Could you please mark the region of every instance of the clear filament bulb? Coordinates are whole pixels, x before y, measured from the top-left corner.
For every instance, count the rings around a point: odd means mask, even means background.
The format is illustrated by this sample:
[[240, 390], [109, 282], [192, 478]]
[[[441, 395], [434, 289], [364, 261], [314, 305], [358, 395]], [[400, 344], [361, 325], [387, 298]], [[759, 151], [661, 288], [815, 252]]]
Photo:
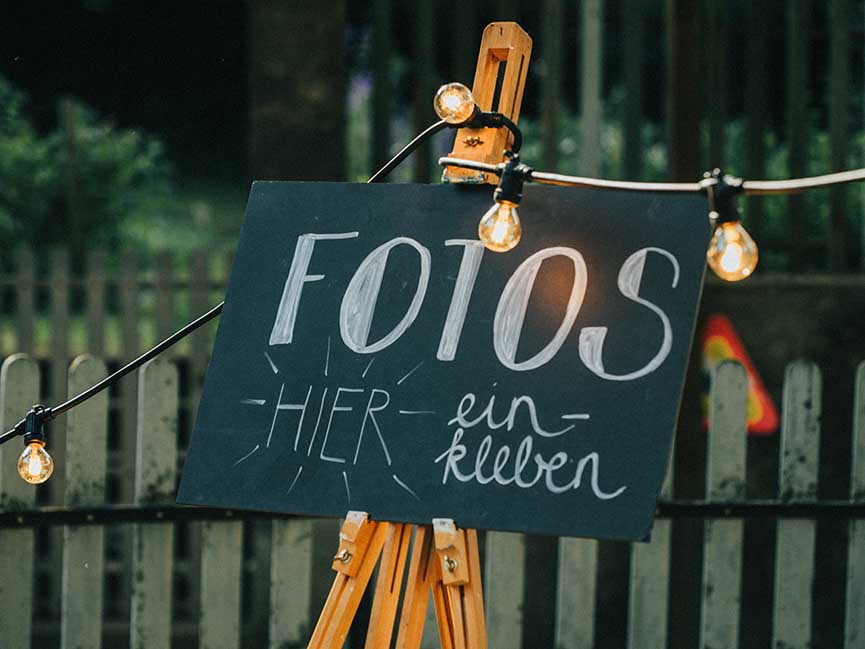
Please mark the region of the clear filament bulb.
[[44, 442], [34, 441], [29, 443], [19, 457], [17, 466], [20, 477], [27, 482], [31, 484], [41, 484], [48, 480], [52, 475], [54, 468], [54, 462], [50, 455], [45, 449]]
[[484, 214], [479, 223], [478, 230], [479, 239], [483, 242], [486, 248], [495, 252], [505, 252], [511, 250], [519, 243], [521, 236], [521, 224], [516, 208], [516, 204], [509, 201], [497, 202]]
[[756, 267], [759, 255], [757, 245], [739, 221], [721, 223], [716, 229], [711, 240], [707, 254], [707, 262], [711, 269], [722, 279], [729, 281], [738, 281], [749, 277]]
[[433, 100], [434, 109], [439, 118], [450, 124], [461, 124], [471, 118], [475, 110], [475, 102], [469, 88], [460, 83], [454, 82], [443, 85], [439, 88]]

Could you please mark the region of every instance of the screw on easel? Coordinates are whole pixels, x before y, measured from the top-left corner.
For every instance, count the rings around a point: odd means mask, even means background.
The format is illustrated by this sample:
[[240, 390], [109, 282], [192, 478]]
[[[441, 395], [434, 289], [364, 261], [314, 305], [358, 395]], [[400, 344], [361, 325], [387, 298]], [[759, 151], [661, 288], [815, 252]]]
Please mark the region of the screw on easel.
[[447, 572], [452, 573], [457, 569], [458, 563], [456, 560], [446, 556], [443, 561], [444, 567]]
[[343, 547], [333, 558], [334, 560], [338, 560], [345, 564], [349, 563], [352, 558], [352, 553], [347, 549]]

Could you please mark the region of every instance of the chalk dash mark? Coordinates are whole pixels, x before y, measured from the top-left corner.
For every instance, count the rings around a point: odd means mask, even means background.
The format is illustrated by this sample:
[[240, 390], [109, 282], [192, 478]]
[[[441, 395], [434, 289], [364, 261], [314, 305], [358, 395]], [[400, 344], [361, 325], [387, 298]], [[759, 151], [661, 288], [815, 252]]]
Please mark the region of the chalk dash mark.
[[407, 378], [423, 365], [423, 361], [419, 363], [400, 379], [397, 381], [397, 385], [401, 385]]
[[297, 482], [297, 481], [301, 474], [303, 467], [299, 467], [297, 472], [293, 480], [292, 481], [290, 486], [286, 493], [286, 495], [290, 494], [294, 487]]
[[410, 493], [413, 497], [419, 501], [421, 500], [417, 494], [407, 485], [394, 473], [392, 476], [395, 482], [404, 489]]
[[265, 350], [264, 354], [269, 364], [271, 369], [274, 374], [278, 374], [279, 372], [278, 368], [277, 367], [272, 359], [269, 354]]
[[251, 451], [242, 457], [233, 464], [233, 466], [237, 466], [238, 465], [247, 459], [260, 449], [260, 445], [257, 444]]
[[349, 504], [351, 501], [351, 494], [348, 481], [346, 472], [342, 470], [342, 474], [346, 491], [347, 497]]

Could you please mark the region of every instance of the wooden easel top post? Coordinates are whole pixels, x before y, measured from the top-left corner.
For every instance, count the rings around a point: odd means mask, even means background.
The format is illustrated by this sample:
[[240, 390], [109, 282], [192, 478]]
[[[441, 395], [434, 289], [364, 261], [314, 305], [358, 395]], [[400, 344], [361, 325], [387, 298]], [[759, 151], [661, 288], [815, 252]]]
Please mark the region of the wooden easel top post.
[[[517, 123], [519, 116], [532, 47], [532, 39], [516, 22], [492, 22], [483, 31], [477, 66], [472, 91], [476, 102], [484, 112], [493, 110], [500, 66], [505, 65], [496, 110]], [[462, 128], [457, 131], [453, 150], [449, 156], [495, 164], [503, 160], [504, 152], [512, 143], [512, 135], [506, 129], [485, 127], [478, 129]], [[444, 173], [443, 180], [450, 183], [497, 184], [498, 180], [494, 175], [449, 166]]]

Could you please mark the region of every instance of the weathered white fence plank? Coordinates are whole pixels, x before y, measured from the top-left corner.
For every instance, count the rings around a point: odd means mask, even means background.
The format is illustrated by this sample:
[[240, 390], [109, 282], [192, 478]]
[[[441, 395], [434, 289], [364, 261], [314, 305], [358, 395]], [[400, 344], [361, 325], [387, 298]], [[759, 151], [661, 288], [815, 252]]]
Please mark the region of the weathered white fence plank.
[[[736, 361], [728, 361], [720, 364], [713, 373], [710, 394], [709, 429], [706, 476], [706, 498], [711, 501], [744, 499], [746, 490], [745, 473], [746, 455], [748, 377], [743, 367]], [[706, 649], [737, 646], [738, 639], [741, 593], [743, 520], [707, 520], [704, 525], [704, 548], [700, 646]]]
[[199, 649], [237, 649], [240, 645], [241, 611], [242, 544], [243, 536], [242, 521], [227, 522], [211, 521], [201, 525], [201, 542], [199, 640]]
[[[141, 368], [139, 379], [135, 489], [136, 504], [174, 501], [177, 452], [178, 379], [176, 367], [167, 360], [158, 358]], [[173, 540], [173, 524], [147, 524], [135, 526], [133, 536], [133, 557], [130, 644], [133, 649], [170, 649], [172, 586]]]
[[309, 519], [273, 520], [272, 525], [271, 547], [270, 632], [270, 648], [275, 649], [302, 644], [309, 639], [312, 630], [311, 615], [313, 548], [313, 521]]
[[525, 565], [525, 535], [520, 533], [497, 532], [489, 531], [486, 536], [485, 576], [484, 583], [485, 607], [489, 646], [498, 649], [519, 649], [522, 645], [524, 575]]
[[[66, 526], [63, 530], [63, 547], [61, 605], [61, 648], [76, 649], [83, 647], [97, 649], [101, 648], [103, 596], [104, 530], [102, 526]], [[66, 475], [64, 505], [68, 508], [98, 506], [105, 502], [107, 441], [108, 394], [103, 392], [68, 413], [66, 444]], [[107, 374], [104, 362], [90, 355], [75, 358], [69, 370], [68, 387], [70, 396], [77, 394], [102, 379]]]
[[[784, 500], [811, 501], [816, 500], [821, 404], [821, 378], [819, 369], [812, 362], [796, 361], [787, 366], [784, 383], [779, 486]], [[787, 649], [805, 649], [811, 646], [811, 616], [816, 527], [813, 519], [782, 519], [778, 521], [776, 546], [773, 637], [772, 646]]]
[[[31, 630], [29, 622], [33, 611], [33, 571], [34, 537], [32, 529], [0, 529], [0, 604], [0, 633], [3, 649], [29, 649], [31, 645]], [[39, 373], [37, 363], [26, 354], [17, 354], [7, 358], [0, 369], [0, 430], [5, 431], [12, 427], [39, 399]], [[20, 442], [12, 441], [0, 447], [0, 509], [31, 508], [35, 503], [35, 487], [25, 482], [17, 475], [17, 458], [24, 448]]]
[[[642, 649], [648, 647], [667, 647], [668, 600], [670, 569], [670, 554], [672, 530], [671, 519], [657, 519], [653, 526], [651, 543], [631, 543], [630, 582], [627, 643], [628, 649]], [[673, 494], [674, 453], [671, 449], [666, 478], [661, 488], [660, 498], [668, 498]]]
[[[849, 532], [845, 628], [845, 649], [854, 649], [865, 645], [865, 520], [855, 519], [849, 522]], [[852, 500], [865, 501], [865, 362], [861, 362], [857, 368], [855, 390], [850, 494]]]
[[560, 538], [558, 542], [558, 562], [555, 643], [556, 648], [579, 649], [592, 649], [594, 638], [594, 626], [598, 544], [596, 540], [570, 538]]

